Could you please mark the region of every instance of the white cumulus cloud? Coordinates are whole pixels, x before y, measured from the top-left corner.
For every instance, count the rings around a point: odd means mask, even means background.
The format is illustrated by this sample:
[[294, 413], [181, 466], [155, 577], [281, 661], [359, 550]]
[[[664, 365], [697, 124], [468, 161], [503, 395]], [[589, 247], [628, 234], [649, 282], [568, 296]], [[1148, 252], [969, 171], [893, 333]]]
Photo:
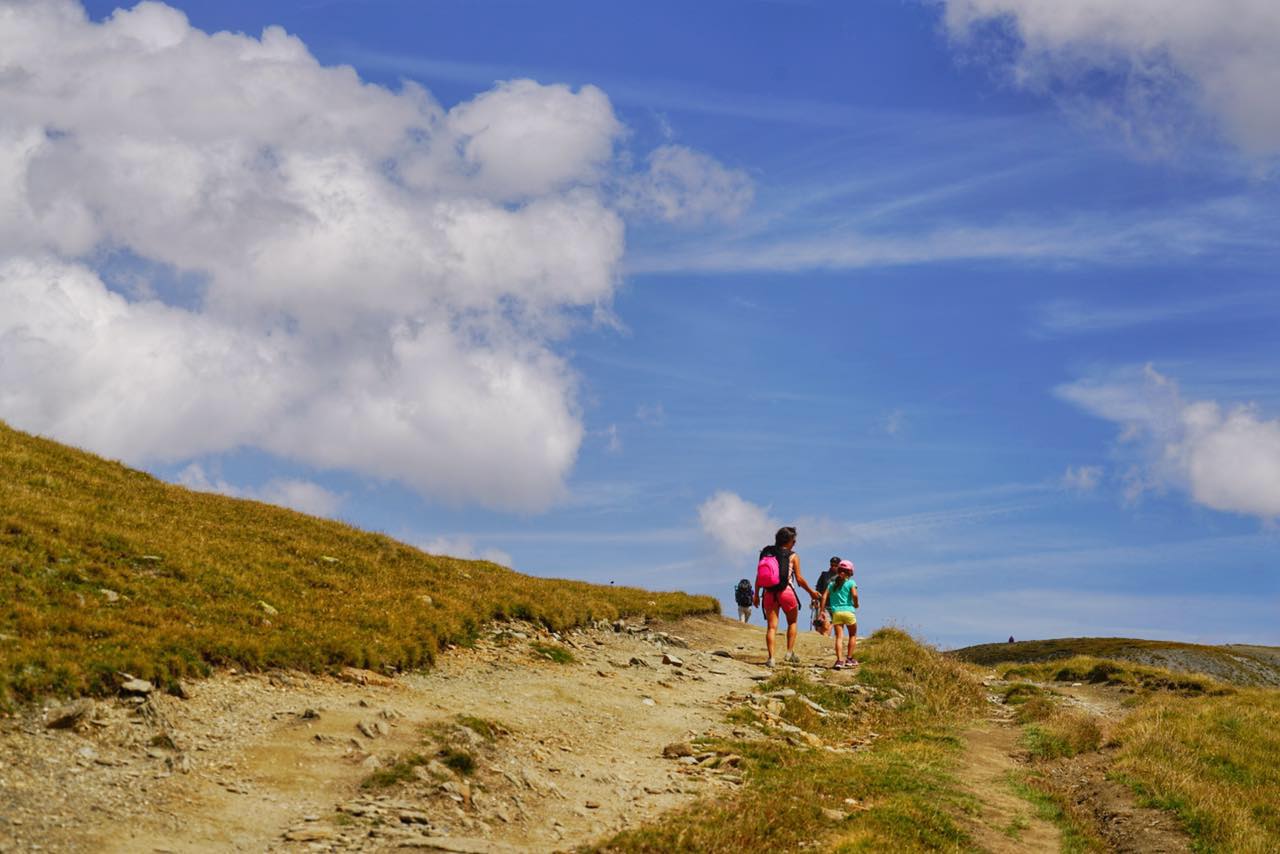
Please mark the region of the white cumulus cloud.
[[704, 532], [720, 550], [734, 557], [752, 554], [766, 544], [771, 544], [780, 523], [769, 515], [768, 509], [753, 503], [730, 491], [718, 491], [698, 507], [700, 524]]
[[514, 565], [512, 556], [507, 552], [494, 548], [479, 548], [470, 537], [459, 537], [441, 536], [417, 543], [418, 547], [427, 553], [465, 559], [479, 559], [509, 567]]
[[[555, 347], [575, 322], [607, 308], [620, 280], [626, 201], [617, 190], [635, 178], [617, 150], [626, 132], [603, 91], [513, 79], [447, 110], [414, 83], [395, 90], [364, 83], [350, 66], [323, 67], [300, 40], [273, 26], [258, 37], [193, 29], [181, 11], [148, 1], [94, 23], [76, 0], [0, 1], [0, 419], [136, 463], [186, 460], [239, 447], [255, 447], [302, 463], [398, 481], [429, 497], [535, 511], [559, 499], [583, 438], [576, 374]], [[689, 200], [723, 182], [723, 166], [693, 151], [704, 177], [688, 174]], [[101, 266], [103, 257], [124, 258], [113, 270]]]
[[178, 473], [177, 482], [181, 485], [196, 491], [217, 493], [234, 497], [251, 499], [294, 509], [315, 516], [336, 517], [344, 502], [343, 497], [311, 481], [295, 478], [281, 478], [273, 479], [256, 488], [238, 487], [218, 477], [212, 476], [199, 463], [192, 463]]
[[669, 144], [655, 149], [648, 157], [648, 169], [628, 182], [622, 197], [624, 207], [667, 221], [698, 224], [713, 221], [733, 221], [746, 211], [754, 198], [754, 184], [744, 171], [727, 168], [705, 154], [681, 145]]
[[1264, 417], [1254, 405], [1226, 407], [1212, 400], [1185, 400], [1176, 382], [1148, 365], [1140, 370], [1126, 370], [1110, 376], [1085, 379], [1058, 388], [1058, 395], [1095, 415], [1121, 425], [1120, 446], [1136, 449], [1138, 459], [1128, 478], [1131, 496], [1148, 489], [1175, 488], [1186, 490], [1195, 502], [1214, 509], [1272, 519], [1280, 517], [1280, 419]]
[[976, 36], [984, 41], [984, 52], [1001, 43], [992, 30], [1013, 38], [1012, 68], [1017, 82], [1032, 87], [1056, 88], [1078, 93], [1098, 90], [1090, 74], [1102, 70], [1124, 81], [1112, 107], [1135, 124], [1157, 119], [1175, 102], [1191, 102], [1217, 121], [1237, 144], [1254, 153], [1273, 154], [1280, 150], [1280, 103], [1274, 95], [1280, 83], [1280, 4], [1269, 0], [956, 0], [944, 0], [946, 25], [953, 36], [968, 41]]

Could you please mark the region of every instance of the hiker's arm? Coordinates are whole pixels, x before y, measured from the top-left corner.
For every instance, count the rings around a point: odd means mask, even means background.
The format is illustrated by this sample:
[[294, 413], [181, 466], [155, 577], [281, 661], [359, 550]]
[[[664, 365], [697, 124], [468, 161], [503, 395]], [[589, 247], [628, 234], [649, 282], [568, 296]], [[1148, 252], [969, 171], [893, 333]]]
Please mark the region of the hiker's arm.
[[815, 589], [805, 580], [801, 572], [800, 561], [798, 555], [793, 554], [791, 559], [794, 576], [796, 580], [803, 589], [807, 591], [812, 598], [816, 599], [820, 596]]
[[761, 586], [757, 583], [754, 589], [753, 596], [753, 607], [760, 607]]
[[858, 591], [856, 587], [854, 587], [851, 598], [854, 608], [859, 608], [859, 598]]
[[831, 587], [829, 585], [828, 588], [823, 592], [820, 606], [820, 610], [826, 610]]

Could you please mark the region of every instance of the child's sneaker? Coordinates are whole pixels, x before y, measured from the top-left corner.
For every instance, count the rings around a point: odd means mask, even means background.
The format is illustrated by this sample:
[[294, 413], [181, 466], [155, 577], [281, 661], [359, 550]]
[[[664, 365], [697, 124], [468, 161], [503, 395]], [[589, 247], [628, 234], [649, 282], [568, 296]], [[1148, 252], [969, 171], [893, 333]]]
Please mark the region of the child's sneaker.
[[845, 665], [842, 659], [837, 659], [832, 666], [832, 670], [839, 670], [844, 669]]
[[845, 664], [845, 667], [849, 669], [859, 666], [859, 662], [855, 659], [848, 659]]

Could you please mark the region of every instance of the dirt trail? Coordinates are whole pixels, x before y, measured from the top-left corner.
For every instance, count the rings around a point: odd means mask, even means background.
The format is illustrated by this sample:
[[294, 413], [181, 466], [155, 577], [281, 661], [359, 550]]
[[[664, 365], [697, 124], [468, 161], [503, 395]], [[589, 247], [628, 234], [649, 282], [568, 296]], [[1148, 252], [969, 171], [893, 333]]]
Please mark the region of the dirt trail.
[[[974, 730], [967, 735], [966, 768], [961, 778], [974, 785], [985, 775], [995, 780], [996, 769], [1006, 777], [1013, 769], [1032, 769], [1049, 786], [1072, 805], [1077, 815], [1083, 817], [1107, 845], [1107, 850], [1129, 854], [1181, 854], [1192, 850], [1189, 837], [1172, 813], [1139, 805], [1131, 788], [1108, 778], [1114, 747], [1106, 747], [1106, 734], [1131, 711], [1125, 704], [1130, 695], [1124, 689], [1078, 683], [1035, 684], [1065, 706], [1095, 717], [1104, 732], [1104, 748], [1065, 759], [1033, 762], [1019, 742], [1021, 730], [1014, 725], [1012, 709], [998, 705], [999, 695], [989, 695], [995, 717], [988, 728]], [[981, 839], [983, 845], [993, 851], [1058, 851], [1058, 843], [1025, 835], [1015, 844], [1011, 840]], [[994, 690], [1008, 684], [992, 676], [983, 682]], [[1002, 818], [998, 807], [994, 815]]]
[[[102, 701], [75, 731], [47, 731], [35, 717], [0, 726], [0, 850], [139, 851], [389, 850], [407, 847], [461, 851], [559, 851], [649, 819], [705, 793], [742, 784], [733, 767], [663, 757], [664, 746], [706, 734], [728, 736], [723, 696], [749, 690], [761, 671], [761, 628], [709, 617], [668, 627], [605, 627], [553, 637], [528, 626], [507, 626], [485, 636], [474, 648], [452, 650], [432, 672], [393, 679], [350, 670], [346, 681], [325, 677], [224, 673], [194, 684], [187, 700], [153, 694], [147, 701]], [[397, 788], [362, 790], [359, 784], [375, 771], [399, 768], [407, 782]], [[463, 752], [477, 761], [471, 775], [459, 774], [434, 758]], [[808, 664], [827, 660], [826, 645], [809, 635], [800, 646]], [[497, 724], [496, 738], [488, 739], [483, 722], [458, 723], [461, 714]], [[415, 753], [423, 756], [417, 768], [392, 762]], [[574, 661], [557, 664], [544, 656], [566, 651]]]
[[1039, 817], [1030, 803], [1016, 794], [1011, 787], [1011, 776], [1024, 766], [1017, 757], [1026, 753], [1019, 746], [1020, 731], [1005, 710], [997, 708], [985, 723], [966, 732], [963, 737], [965, 751], [958, 777], [979, 804], [977, 819], [971, 830], [979, 847], [994, 854], [1010, 852], [1058, 852], [1061, 846], [1061, 833], [1055, 825]]

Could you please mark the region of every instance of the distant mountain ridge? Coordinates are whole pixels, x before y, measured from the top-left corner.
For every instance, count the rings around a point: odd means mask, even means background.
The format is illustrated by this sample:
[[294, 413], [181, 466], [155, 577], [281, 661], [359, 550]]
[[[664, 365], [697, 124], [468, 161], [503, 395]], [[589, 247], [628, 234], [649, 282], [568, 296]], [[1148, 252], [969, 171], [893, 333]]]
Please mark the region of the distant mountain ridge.
[[1253, 645], [1208, 645], [1127, 638], [1084, 637], [1051, 639], [975, 645], [949, 651], [948, 655], [976, 664], [987, 665], [1009, 662], [1039, 662], [1070, 658], [1079, 655], [1113, 659], [1166, 668], [1177, 672], [1205, 674], [1221, 681], [1238, 685], [1280, 687], [1280, 647]]

